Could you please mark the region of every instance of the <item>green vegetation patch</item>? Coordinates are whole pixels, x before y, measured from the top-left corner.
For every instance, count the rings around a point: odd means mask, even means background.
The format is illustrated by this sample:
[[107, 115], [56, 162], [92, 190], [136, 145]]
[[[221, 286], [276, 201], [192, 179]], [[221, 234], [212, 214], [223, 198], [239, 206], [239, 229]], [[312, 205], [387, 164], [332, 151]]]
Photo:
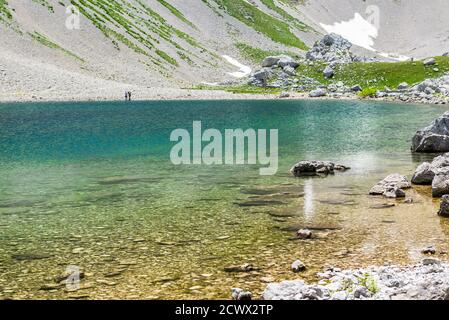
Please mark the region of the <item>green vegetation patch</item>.
[[193, 23], [186, 19], [184, 15], [176, 8], [166, 1], [164, 0], [158, 0], [158, 2], [162, 4], [165, 7], [174, 15], [179, 19], [191, 27], [196, 29], [196, 28]]
[[396, 89], [399, 84], [406, 81], [409, 85], [413, 85], [423, 81], [428, 78], [434, 78], [442, 76], [449, 71], [449, 57], [435, 57], [437, 64], [433, 66], [426, 66], [420, 61], [392, 62], [380, 62], [364, 63], [360, 62], [348, 64], [343, 64], [335, 66], [335, 76], [331, 79], [326, 79], [322, 73], [326, 65], [324, 63], [316, 62], [311, 66], [305, 65], [300, 65], [297, 70], [297, 74], [313, 78], [324, 84], [329, 84], [341, 81], [350, 86], [359, 84], [363, 89], [370, 88], [377, 90], [384, 90], [386, 86], [391, 89]]
[[159, 50], [156, 50], [157, 55], [158, 55], [163, 59], [171, 64], [175, 66], [178, 66], [178, 64], [176, 60], [163, 51]]
[[29, 33], [30, 36], [35, 40], [45, 46], [52, 49], [56, 49], [61, 51], [65, 54], [72, 57], [81, 62], [85, 62], [84, 60], [75, 54], [68, 50], [63, 48], [57, 44], [51, 41], [46, 37], [38, 32], [33, 32], [35, 33]]
[[0, 21], [4, 21], [13, 19], [11, 11], [8, 7], [8, 2], [5, 0], [0, 0]]
[[308, 48], [305, 44], [292, 33], [288, 24], [265, 13], [253, 5], [243, 0], [215, 0], [222, 10], [225, 10], [228, 14], [242, 22], [276, 42], [289, 46], [298, 48], [306, 51]]
[[273, 0], [261, 0], [262, 3], [267, 7], [281, 16], [286, 20], [290, 22], [294, 25], [299, 29], [303, 31], [309, 31], [310, 29], [311, 28], [304, 23], [293, 17], [280, 7], [277, 6]]

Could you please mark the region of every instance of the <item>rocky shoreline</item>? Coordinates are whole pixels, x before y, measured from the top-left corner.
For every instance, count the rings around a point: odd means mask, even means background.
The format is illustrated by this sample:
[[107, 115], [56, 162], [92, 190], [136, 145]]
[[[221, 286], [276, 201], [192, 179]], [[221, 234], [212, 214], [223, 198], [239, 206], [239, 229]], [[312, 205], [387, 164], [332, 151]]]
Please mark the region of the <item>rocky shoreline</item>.
[[354, 270], [343, 270], [336, 268], [329, 268], [322, 273], [317, 274], [320, 280], [317, 284], [307, 284], [301, 280], [287, 281], [269, 284], [261, 297], [266, 300], [449, 300], [449, 264], [433, 258], [424, 258], [420, 264], [406, 267], [396, 266], [389, 266], [371, 267]]

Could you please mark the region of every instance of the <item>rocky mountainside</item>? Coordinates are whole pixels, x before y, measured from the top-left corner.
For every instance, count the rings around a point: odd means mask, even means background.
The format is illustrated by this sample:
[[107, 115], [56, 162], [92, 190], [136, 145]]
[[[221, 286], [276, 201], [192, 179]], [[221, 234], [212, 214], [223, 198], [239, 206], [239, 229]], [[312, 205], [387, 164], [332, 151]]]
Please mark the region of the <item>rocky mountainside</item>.
[[[341, 32], [355, 44], [351, 50], [362, 56], [386, 57], [385, 52], [418, 57], [440, 55], [448, 40], [446, 36], [449, 24], [443, 17], [443, 12], [449, 12], [447, 2], [435, 0], [438, 4], [430, 8], [419, 1], [367, 1], [351, 0], [339, 1], [257, 0], [6, 0], [0, 0], [0, 100], [15, 100], [24, 97], [47, 98], [64, 93], [71, 97], [93, 96], [109, 97], [113, 91], [122, 93], [125, 89], [182, 88], [204, 83], [209, 84], [234, 82], [249, 75], [266, 56], [284, 54], [294, 57], [303, 57], [309, 49], [327, 33], [332, 31]], [[379, 9], [379, 34], [366, 34], [374, 42], [370, 47], [338, 26], [349, 24], [356, 31], [353, 17], [359, 15], [362, 21], [372, 21], [372, 6]], [[419, 14], [409, 10], [413, 7], [422, 8]], [[424, 31], [415, 30], [421, 25]]]

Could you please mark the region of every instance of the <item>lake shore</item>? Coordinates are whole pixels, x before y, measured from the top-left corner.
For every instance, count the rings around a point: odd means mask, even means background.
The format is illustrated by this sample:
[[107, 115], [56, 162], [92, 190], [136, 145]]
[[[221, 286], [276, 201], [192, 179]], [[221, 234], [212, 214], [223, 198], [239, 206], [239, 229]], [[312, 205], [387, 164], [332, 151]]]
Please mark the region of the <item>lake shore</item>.
[[355, 93], [347, 93], [343, 94], [330, 92], [323, 96], [317, 97], [310, 97], [310, 92], [306, 91], [302, 92], [288, 91], [274, 94], [266, 93], [235, 93], [223, 90], [209, 90], [170, 88], [155, 88], [151, 89], [130, 87], [119, 90], [116, 88], [101, 88], [97, 91], [95, 90], [77, 91], [72, 93], [67, 90], [55, 92], [51, 91], [19, 93], [11, 94], [0, 93], [0, 104], [5, 103], [49, 102], [81, 102], [120, 101], [124, 101], [124, 97], [125, 91], [132, 91], [132, 101], [183, 101], [228, 100], [331, 100], [352, 101], [356, 100], [365, 101], [387, 102], [411, 104], [445, 104], [448, 102], [443, 99], [431, 100], [426, 101], [419, 99], [405, 99], [399, 95], [394, 95], [378, 97], [361, 97]]

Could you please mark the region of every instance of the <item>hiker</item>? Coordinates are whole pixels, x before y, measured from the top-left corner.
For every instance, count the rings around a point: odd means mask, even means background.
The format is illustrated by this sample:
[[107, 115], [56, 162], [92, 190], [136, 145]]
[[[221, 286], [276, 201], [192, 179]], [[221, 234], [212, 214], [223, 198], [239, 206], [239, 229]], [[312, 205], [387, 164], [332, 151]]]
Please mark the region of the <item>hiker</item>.
[[129, 101], [131, 101], [131, 91], [129, 91], [128, 94]]
[[125, 91], [125, 101], [129, 100], [128, 99], [128, 93], [129, 92]]

